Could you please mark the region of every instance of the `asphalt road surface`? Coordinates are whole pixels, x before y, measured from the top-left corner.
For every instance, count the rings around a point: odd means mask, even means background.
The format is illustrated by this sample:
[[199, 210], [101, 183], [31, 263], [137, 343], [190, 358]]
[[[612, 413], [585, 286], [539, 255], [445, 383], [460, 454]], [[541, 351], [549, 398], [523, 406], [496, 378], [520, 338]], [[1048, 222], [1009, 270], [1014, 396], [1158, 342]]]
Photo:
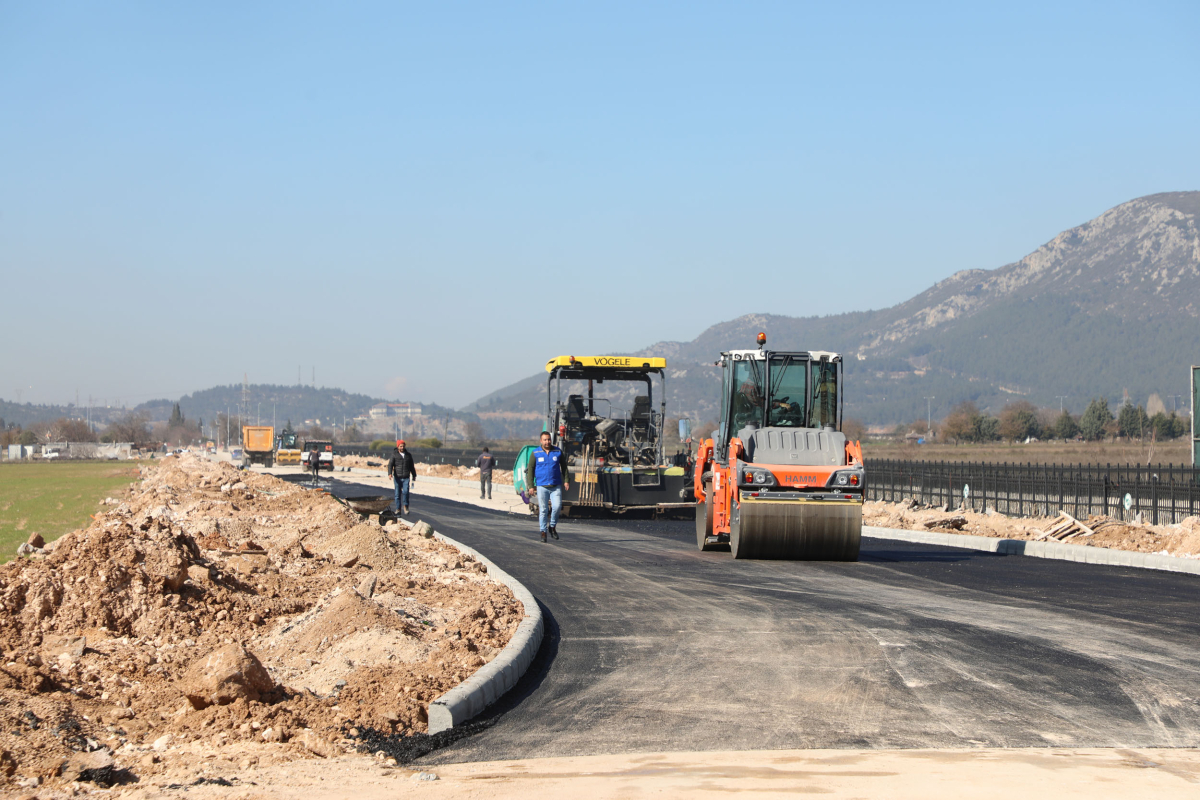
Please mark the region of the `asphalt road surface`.
[[735, 561], [726, 553], [697, 552], [692, 521], [563, 520], [560, 542], [541, 543], [534, 521], [448, 501], [414, 496], [411, 518], [429, 520], [439, 532], [478, 549], [525, 584], [543, 605], [548, 632], [536, 662], [516, 689], [484, 713], [496, 724], [425, 758], [431, 763], [667, 750], [1092, 746], [1200, 746], [1200, 581], [1191, 576], [1010, 556], [865, 538], [859, 563]]

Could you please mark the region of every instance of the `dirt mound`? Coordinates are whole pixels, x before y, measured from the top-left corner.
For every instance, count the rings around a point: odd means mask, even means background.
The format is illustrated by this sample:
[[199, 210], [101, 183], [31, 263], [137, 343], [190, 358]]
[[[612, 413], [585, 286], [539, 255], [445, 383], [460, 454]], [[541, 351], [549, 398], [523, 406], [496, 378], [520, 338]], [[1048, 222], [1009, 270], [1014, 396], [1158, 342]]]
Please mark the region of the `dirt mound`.
[[485, 574], [483, 565], [400, 524], [365, 523], [331, 498], [273, 478], [186, 456], [166, 459], [83, 529], [62, 537], [39, 553], [0, 566], [0, 649], [0, 788], [57, 780], [79, 772], [79, 763], [114, 759], [111, 768], [83, 770], [101, 781], [197, 769], [207, 754], [240, 748], [259, 759], [332, 754], [354, 748], [354, 725], [402, 734], [425, 730], [427, 704], [497, 655], [524, 615], [519, 601]]
[[[1056, 518], [1034, 517], [1024, 518], [1010, 517], [994, 512], [979, 512], [965, 509], [947, 510], [941, 508], [923, 506], [911, 500], [897, 503], [869, 502], [864, 504], [863, 521], [865, 525], [912, 530], [946, 530], [952, 528], [963, 534], [1022, 540], [1049, 540], [1045, 535]], [[1112, 519], [1101, 515], [1094, 515], [1081, 522], [1095, 533], [1075, 533], [1066, 543], [1200, 559], [1200, 517], [1189, 517], [1175, 525], [1153, 525]]]

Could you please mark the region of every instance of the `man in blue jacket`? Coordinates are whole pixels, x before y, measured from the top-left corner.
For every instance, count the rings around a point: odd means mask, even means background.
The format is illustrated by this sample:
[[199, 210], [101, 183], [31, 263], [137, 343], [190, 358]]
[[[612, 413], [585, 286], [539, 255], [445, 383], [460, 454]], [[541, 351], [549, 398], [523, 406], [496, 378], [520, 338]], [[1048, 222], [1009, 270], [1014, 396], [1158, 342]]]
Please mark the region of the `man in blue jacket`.
[[565, 454], [558, 448], [551, 445], [552, 438], [550, 432], [541, 432], [541, 446], [531, 454], [526, 470], [526, 486], [536, 486], [539, 509], [539, 525], [542, 541], [547, 542], [547, 533], [556, 540], [560, 538], [556, 530], [557, 519], [561, 508], [563, 491], [569, 490], [567, 463]]

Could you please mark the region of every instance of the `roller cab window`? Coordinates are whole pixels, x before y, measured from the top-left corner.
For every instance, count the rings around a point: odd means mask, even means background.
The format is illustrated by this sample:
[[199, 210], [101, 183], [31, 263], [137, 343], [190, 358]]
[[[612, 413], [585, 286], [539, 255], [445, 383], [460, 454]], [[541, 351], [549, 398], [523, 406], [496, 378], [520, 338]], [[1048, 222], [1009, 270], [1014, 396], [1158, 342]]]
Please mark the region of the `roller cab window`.
[[812, 391], [808, 428], [837, 427], [837, 403], [838, 393], [837, 384], [838, 366], [835, 362], [825, 361], [812, 361], [811, 365]]
[[729, 438], [737, 436], [742, 429], [748, 426], [757, 428], [761, 426], [764, 391], [764, 370], [765, 362], [757, 360], [741, 360], [733, 363], [730, 429], [727, 433]]
[[808, 361], [784, 355], [772, 357], [770, 367], [770, 403], [767, 413], [768, 427], [806, 427], [805, 402], [807, 394]]

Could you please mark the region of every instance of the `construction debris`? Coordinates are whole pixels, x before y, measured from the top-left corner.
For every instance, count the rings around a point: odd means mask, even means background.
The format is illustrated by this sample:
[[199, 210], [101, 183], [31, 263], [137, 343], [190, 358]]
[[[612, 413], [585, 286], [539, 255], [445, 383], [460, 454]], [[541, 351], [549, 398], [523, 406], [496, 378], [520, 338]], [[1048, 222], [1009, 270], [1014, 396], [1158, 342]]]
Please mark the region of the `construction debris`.
[[961, 530], [966, 526], [968, 521], [966, 517], [961, 515], [957, 515], [949, 517], [941, 517], [925, 521], [923, 524], [926, 529], [942, 528], [956, 530]]
[[479, 562], [407, 525], [365, 523], [330, 497], [274, 478], [186, 456], [164, 460], [116, 504], [108, 503], [89, 526], [44, 545], [42, 555], [16, 559], [0, 568], [0, 788], [51, 787], [71, 779], [98, 783], [148, 779], [183, 784], [196, 780], [215, 755], [261, 763], [354, 751], [363, 728], [402, 736], [426, 730], [428, 704], [499, 654], [524, 615], [509, 589], [491, 580]]
[[942, 507], [924, 506], [913, 497], [894, 503], [871, 501], [864, 504], [864, 525], [912, 530], [931, 529], [953, 530], [973, 535], [1034, 541], [1044, 540], [1065, 541], [1075, 544], [1200, 559], [1200, 516], [1188, 517], [1175, 524], [1151, 525], [1132, 520], [1126, 521], [1095, 514], [1082, 521], [1064, 511], [1052, 517], [1010, 517], [989, 508], [981, 512], [962, 508], [951, 512]]
[[1043, 533], [1036, 538], [1036, 540], [1053, 539], [1060, 541], [1066, 541], [1080, 535], [1087, 536], [1093, 536], [1096, 531], [1082, 523], [1063, 510], [1049, 527], [1045, 529]]

